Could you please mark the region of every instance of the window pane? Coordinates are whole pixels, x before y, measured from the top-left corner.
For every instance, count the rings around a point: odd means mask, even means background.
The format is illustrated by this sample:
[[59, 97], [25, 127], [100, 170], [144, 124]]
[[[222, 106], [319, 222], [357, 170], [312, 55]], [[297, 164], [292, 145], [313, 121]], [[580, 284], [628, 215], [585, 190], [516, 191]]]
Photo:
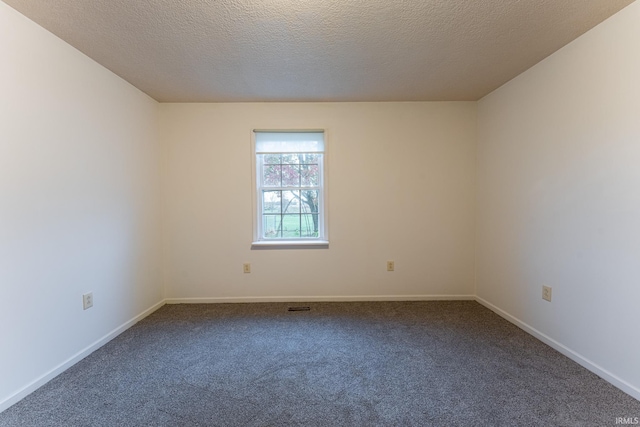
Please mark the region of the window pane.
[[301, 181], [300, 186], [319, 186], [319, 164], [307, 164], [305, 165], [301, 165], [300, 168]]
[[265, 165], [263, 168], [263, 185], [271, 187], [281, 187], [282, 169], [282, 165]]
[[300, 190], [301, 208], [302, 213], [319, 213], [318, 204], [318, 190]]
[[282, 191], [282, 197], [283, 213], [287, 213], [289, 214], [296, 213], [296, 214], [300, 213], [300, 196], [299, 191]]
[[301, 237], [301, 216], [298, 214], [293, 214], [289, 215], [283, 215], [282, 238], [297, 238]]
[[321, 155], [317, 153], [301, 153], [299, 154], [300, 158], [300, 163], [303, 164], [313, 164], [318, 165], [319, 161]]
[[281, 166], [282, 172], [282, 186], [296, 187], [300, 187], [300, 173], [298, 165], [290, 165], [286, 164]]
[[282, 196], [281, 191], [263, 191], [263, 213], [277, 213], [277, 214], [281, 213], [282, 206], [281, 203]]
[[285, 164], [299, 164], [300, 162], [300, 155], [298, 154], [283, 154], [282, 157], [282, 163]]
[[263, 158], [264, 165], [265, 164], [278, 164], [282, 163], [281, 161], [281, 157], [283, 157], [279, 154], [266, 154], [262, 155], [258, 155]]
[[301, 230], [300, 237], [318, 237], [318, 214], [301, 214]]
[[263, 215], [263, 228], [264, 238], [276, 238], [281, 237], [282, 231], [282, 215]]

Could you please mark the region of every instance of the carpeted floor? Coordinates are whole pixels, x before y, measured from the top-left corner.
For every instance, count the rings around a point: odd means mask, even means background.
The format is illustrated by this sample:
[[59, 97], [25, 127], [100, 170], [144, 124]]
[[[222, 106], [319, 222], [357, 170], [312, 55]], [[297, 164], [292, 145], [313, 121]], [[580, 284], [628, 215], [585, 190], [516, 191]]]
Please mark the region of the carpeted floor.
[[[0, 415], [0, 426], [493, 426], [615, 426], [617, 417], [640, 417], [640, 403], [477, 303], [466, 301], [454, 302], [295, 303], [188, 305], [165, 306]], [[310, 311], [288, 311], [288, 306], [310, 306]]]

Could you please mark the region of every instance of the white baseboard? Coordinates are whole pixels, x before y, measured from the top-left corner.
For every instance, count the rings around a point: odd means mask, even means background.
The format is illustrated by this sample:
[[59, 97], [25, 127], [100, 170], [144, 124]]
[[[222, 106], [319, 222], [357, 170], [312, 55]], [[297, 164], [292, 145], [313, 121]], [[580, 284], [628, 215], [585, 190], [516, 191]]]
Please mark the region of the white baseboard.
[[475, 296], [471, 295], [359, 295], [357, 296], [289, 296], [267, 297], [221, 297], [199, 298], [168, 298], [165, 300], [167, 304], [200, 304], [223, 303], [245, 303], [268, 302], [324, 302], [385, 301], [442, 301], [447, 300], [451, 301], [458, 300], [475, 300]]
[[118, 327], [80, 351], [27, 385], [7, 398], [0, 402], [0, 412], [2, 412], [28, 395], [60, 374], [104, 345], [141, 320], [160, 308], [165, 305], [165, 301], [163, 300]]
[[485, 300], [476, 296], [475, 300], [481, 304], [538, 339], [579, 364], [634, 398], [640, 401], [640, 389], [627, 382], [574, 351], [515, 317]]

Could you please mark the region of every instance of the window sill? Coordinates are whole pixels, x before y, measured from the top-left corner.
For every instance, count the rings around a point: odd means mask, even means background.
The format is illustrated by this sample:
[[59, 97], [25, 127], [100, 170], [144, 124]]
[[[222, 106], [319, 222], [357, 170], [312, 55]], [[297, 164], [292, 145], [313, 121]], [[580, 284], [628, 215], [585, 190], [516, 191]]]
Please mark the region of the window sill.
[[272, 240], [266, 241], [254, 241], [251, 245], [251, 249], [328, 249], [329, 245], [329, 240]]

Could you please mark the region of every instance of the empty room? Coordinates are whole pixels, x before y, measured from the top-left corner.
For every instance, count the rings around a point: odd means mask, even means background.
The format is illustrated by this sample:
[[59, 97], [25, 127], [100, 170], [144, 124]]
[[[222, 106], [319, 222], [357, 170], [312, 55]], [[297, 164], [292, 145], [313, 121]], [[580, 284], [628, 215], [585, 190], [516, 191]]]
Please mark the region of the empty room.
[[608, 426], [640, 424], [640, 3], [628, 0], [444, 1], [146, 0], [142, 1], [2, 0], [0, 12], [0, 426]]

